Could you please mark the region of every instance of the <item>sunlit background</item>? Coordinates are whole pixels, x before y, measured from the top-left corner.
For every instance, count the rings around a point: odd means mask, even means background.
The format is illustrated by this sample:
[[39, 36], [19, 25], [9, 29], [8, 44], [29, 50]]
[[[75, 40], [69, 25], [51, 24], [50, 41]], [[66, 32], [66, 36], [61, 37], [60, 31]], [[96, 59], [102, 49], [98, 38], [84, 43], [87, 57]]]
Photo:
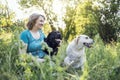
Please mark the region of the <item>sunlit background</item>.
[[[45, 16], [46, 16], [43, 10], [38, 8], [38, 7], [33, 6], [29, 8], [26, 9], [21, 7], [19, 3], [19, 0], [1, 0], [1, 2], [3, 5], [7, 5], [11, 11], [12, 10], [14, 12], [15, 16], [14, 20], [23, 20], [29, 18], [29, 16], [33, 13], [39, 13]], [[53, 24], [57, 27], [60, 27], [65, 28], [65, 24], [62, 19], [63, 16], [65, 15], [66, 9], [65, 10], [66, 3], [65, 3], [61, 0], [53, 0], [51, 7], [52, 7], [52, 11], [57, 15], [58, 21]]]

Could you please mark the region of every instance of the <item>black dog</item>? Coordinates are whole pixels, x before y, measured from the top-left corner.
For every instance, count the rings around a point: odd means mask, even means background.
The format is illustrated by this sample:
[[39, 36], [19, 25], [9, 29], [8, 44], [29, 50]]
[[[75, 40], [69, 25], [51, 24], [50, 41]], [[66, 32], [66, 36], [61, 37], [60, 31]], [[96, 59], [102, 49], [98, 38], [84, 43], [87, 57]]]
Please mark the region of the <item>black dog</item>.
[[60, 45], [61, 39], [62, 41], [62, 36], [60, 32], [58, 31], [53, 31], [49, 33], [47, 37], [47, 39], [46, 37], [44, 41], [48, 44], [47, 45], [53, 49], [52, 53], [51, 51], [50, 54], [49, 53], [46, 48], [44, 51], [45, 53], [50, 55], [52, 56], [57, 54], [58, 50], [58, 48]]

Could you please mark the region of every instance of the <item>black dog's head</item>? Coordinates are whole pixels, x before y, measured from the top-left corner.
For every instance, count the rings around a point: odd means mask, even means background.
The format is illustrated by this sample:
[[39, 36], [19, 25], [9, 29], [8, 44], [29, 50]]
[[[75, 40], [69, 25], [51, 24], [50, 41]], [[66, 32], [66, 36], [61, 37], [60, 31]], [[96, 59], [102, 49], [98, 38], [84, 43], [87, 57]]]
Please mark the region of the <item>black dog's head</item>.
[[59, 47], [62, 39], [62, 36], [60, 32], [58, 31], [51, 31], [53, 32], [49, 33], [46, 39], [47, 44], [51, 47], [54, 48]]
[[[51, 32], [50, 32], [45, 40], [44, 41], [48, 44], [49, 48], [50, 46], [53, 50], [54, 51], [50, 53], [52, 54], [50, 55], [57, 54], [58, 50], [57, 46], [58, 47], [59, 47], [61, 43], [62, 39], [62, 36], [60, 32], [58, 31], [53, 31]], [[48, 54], [47, 50], [46, 53]]]

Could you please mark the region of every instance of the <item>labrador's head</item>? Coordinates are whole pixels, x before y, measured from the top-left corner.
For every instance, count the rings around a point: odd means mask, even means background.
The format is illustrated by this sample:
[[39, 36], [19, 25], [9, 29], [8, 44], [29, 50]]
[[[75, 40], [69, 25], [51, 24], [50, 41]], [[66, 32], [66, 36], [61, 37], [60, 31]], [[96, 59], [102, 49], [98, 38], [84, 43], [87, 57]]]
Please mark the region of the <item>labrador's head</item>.
[[89, 48], [91, 47], [94, 42], [93, 39], [92, 39], [86, 35], [79, 35], [81, 36], [77, 37], [76, 43], [79, 45], [80, 44]]

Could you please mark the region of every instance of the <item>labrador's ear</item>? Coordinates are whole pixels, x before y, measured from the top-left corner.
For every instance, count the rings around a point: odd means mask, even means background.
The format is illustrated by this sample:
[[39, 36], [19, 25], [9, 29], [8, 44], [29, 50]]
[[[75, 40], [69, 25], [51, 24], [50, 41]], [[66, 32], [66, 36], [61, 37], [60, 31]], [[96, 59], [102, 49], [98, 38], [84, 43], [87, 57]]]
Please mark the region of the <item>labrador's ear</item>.
[[79, 35], [76, 39], [76, 43], [77, 45], [80, 37]]

